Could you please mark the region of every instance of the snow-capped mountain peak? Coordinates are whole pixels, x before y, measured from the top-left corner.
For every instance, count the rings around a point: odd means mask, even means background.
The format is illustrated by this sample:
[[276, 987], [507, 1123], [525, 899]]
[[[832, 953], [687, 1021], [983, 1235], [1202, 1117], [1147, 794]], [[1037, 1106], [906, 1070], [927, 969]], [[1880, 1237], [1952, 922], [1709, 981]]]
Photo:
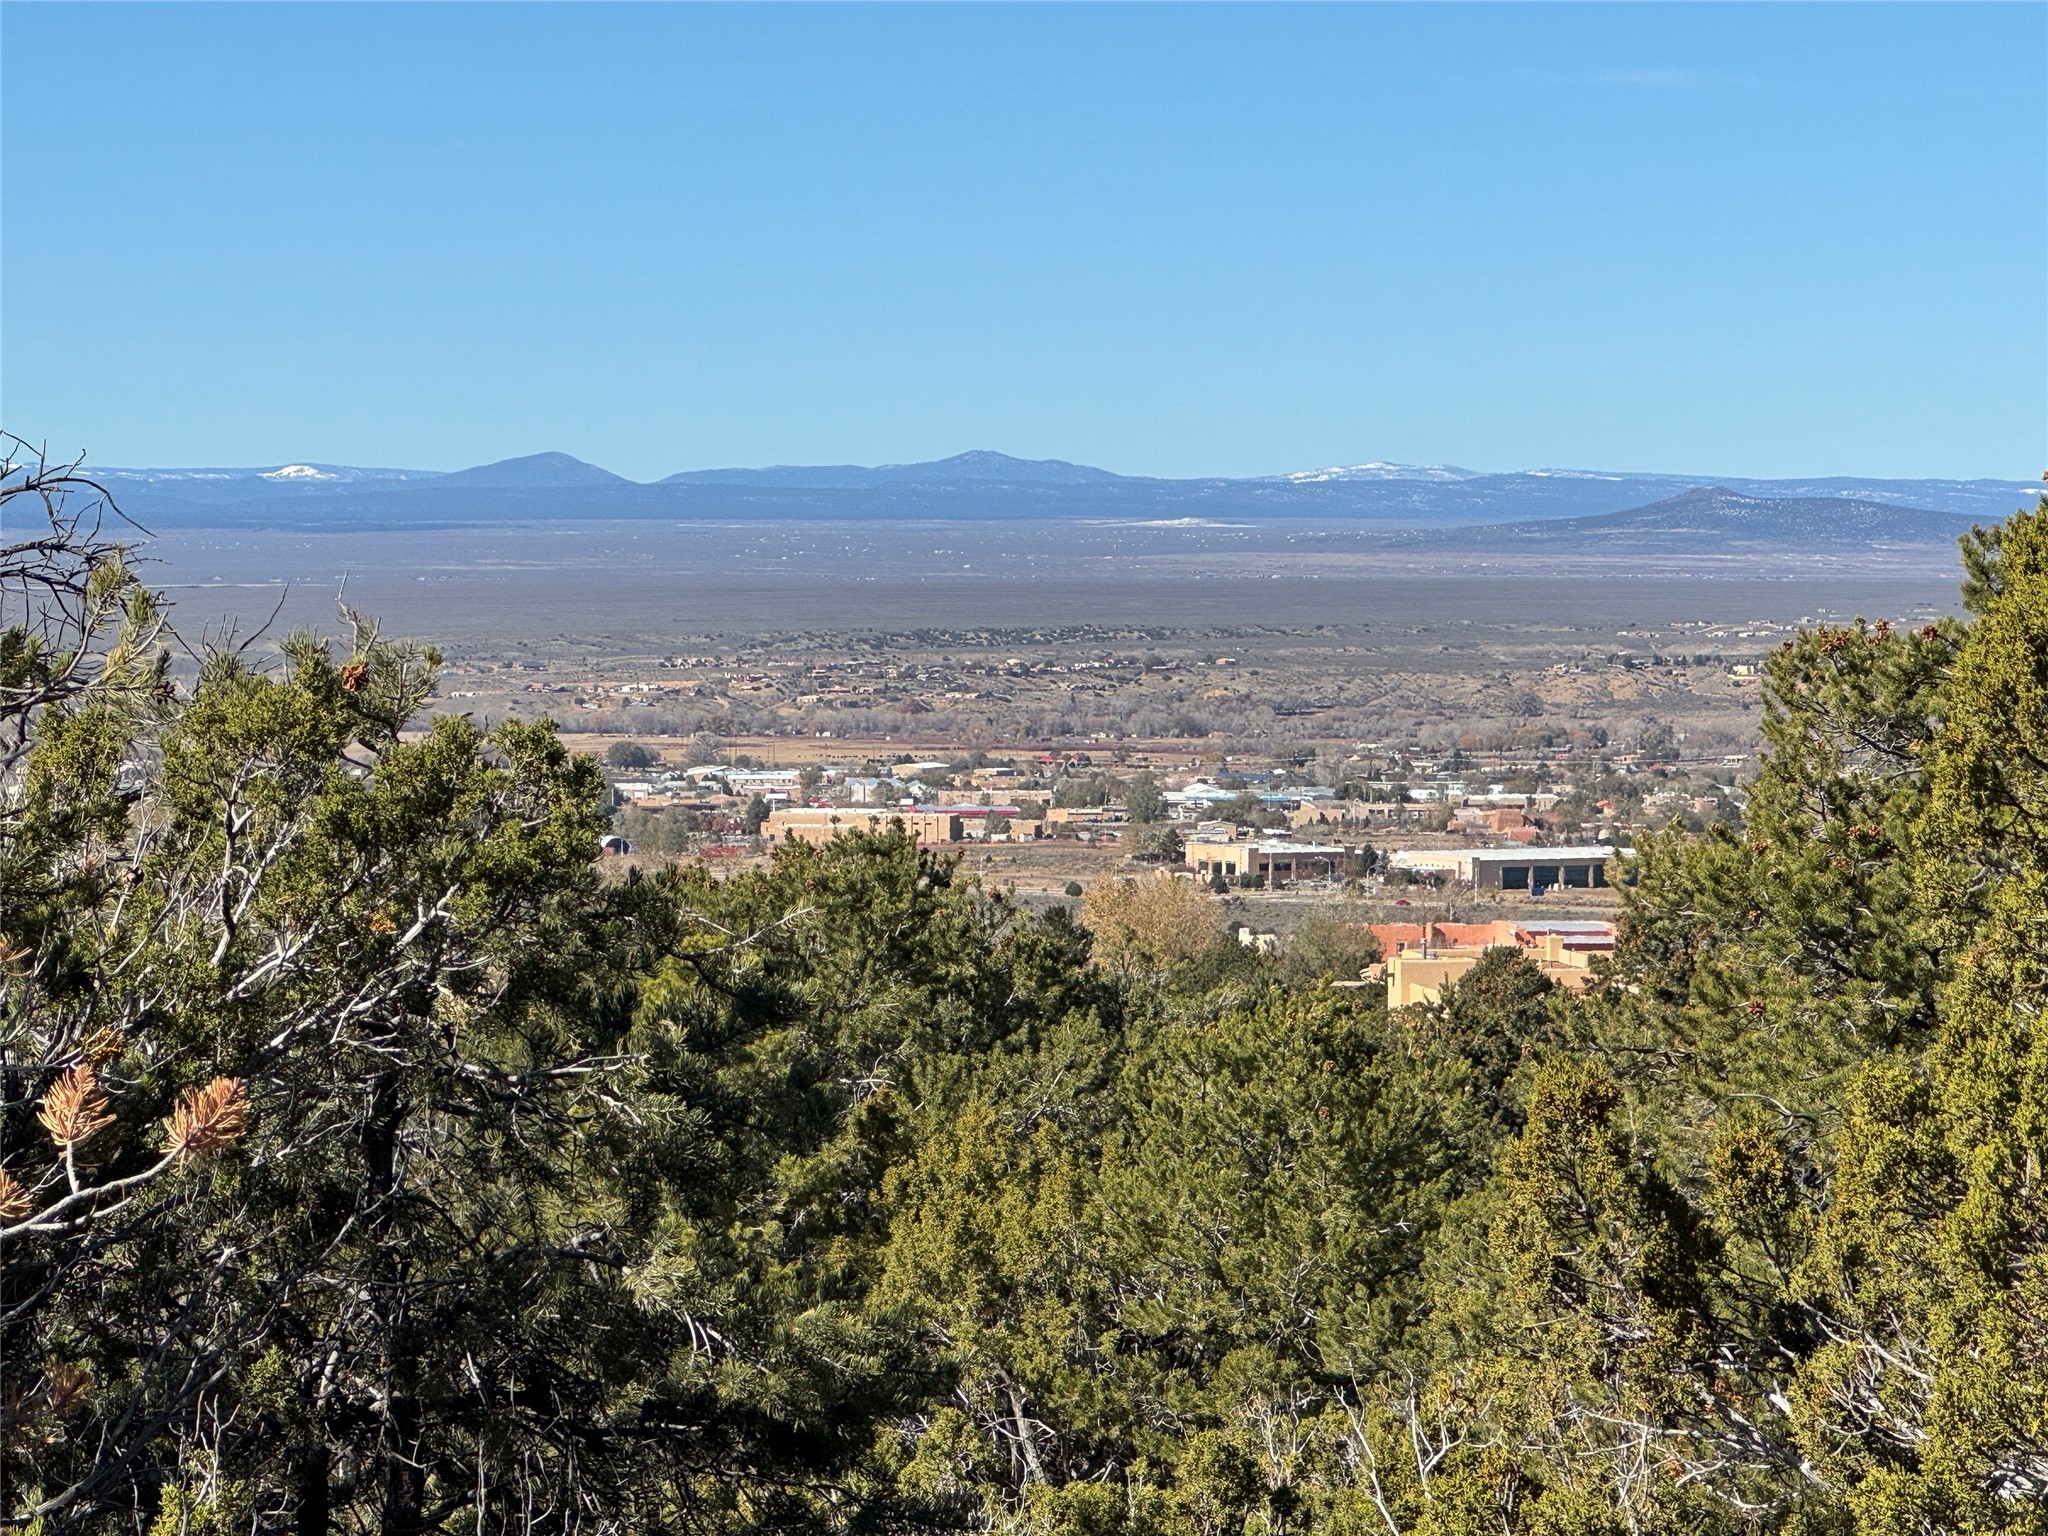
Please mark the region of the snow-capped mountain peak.
[[264, 472], [260, 478], [273, 481], [313, 481], [338, 479], [336, 475], [324, 472], [312, 465], [300, 464], [289, 464], [272, 471]]
[[1449, 482], [1477, 478], [1477, 473], [1454, 466], [1440, 465], [1416, 466], [1375, 461], [1356, 465], [1328, 467], [1287, 473], [1273, 478], [1297, 484], [1312, 484], [1354, 481], [1390, 480]]

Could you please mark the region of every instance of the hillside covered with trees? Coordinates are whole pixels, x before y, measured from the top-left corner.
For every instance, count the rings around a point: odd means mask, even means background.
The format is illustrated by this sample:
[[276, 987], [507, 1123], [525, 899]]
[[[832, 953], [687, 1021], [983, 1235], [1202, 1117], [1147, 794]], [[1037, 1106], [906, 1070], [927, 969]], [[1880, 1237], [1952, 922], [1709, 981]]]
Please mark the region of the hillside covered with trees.
[[1907, 633], [1878, 624], [1806, 632], [1770, 662], [1767, 756], [1743, 825], [1649, 841], [1611, 968], [1585, 997], [1561, 995], [1510, 953], [1488, 959], [1439, 1007], [1388, 1014], [1373, 992], [1330, 987], [1356, 953], [1332, 940], [1328, 966], [1204, 942], [1183, 901], [1154, 923], [1134, 897], [1033, 917], [898, 835], [783, 847], [765, 872], [604, 878], [602, 778], [542, 726], [425, 717], [437, 658], [355, 619], [338, 638], [208, 647], [174, 680], [174, 634], [88, 484], [29, 461], [8, 470], [0, 584], [0, 1523], [55, 1533], [999, 1532], [1118, 1536], [2048, 1532], [2048, 509], [1969, 536], [1964, 617]]

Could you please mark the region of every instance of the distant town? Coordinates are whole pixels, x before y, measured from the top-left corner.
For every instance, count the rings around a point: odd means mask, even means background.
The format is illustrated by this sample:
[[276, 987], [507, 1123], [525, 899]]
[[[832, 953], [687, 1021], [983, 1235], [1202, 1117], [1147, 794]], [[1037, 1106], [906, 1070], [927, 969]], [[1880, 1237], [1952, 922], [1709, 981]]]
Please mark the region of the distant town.
[[1434, 755], [1391, 741], [1358, 741], [1340, 755], [1224, 754], [1164, 741], [1012, 751], [887, 752], [888, 742], [821, 739], [736, 744], [701, 735], [680, 744], [624, 736], [576, 738], [604, 761], [616, 809], [607, 857], [630, 864], [697, 858], [728, 868], [760, 860], [785, 839], [818, 844], [855, 832], [900, 828], [926, 847], [960, 853], [988, 882], [1035, 904], [1082, 897], [1100, 881], [1138, 878], [1192, 881], [1226, 904], [1241, 943], [1277, 950], [1308, 911], [1333, 911], [1373, 934], [1381, 960], [1359, 977], [1401, 1002], [1430, 1001], [1495, 945], [1520, 945], [1562, 984], [1583, 986], [1590, 956], [1612, 950], [1613, 928], [1606, 919], [1635, 834], [1646, 828], [1740, 820], [1742, 754], [1688, 761], [1667, 730], [1625, 751], [1462, 749]]
[[959, 855], [982, 883], [1032, 906], [1079, 902], [1108, 881], [1178, 879], [1208, 894], [1242, 943], [1283, 950], [1303, 921], [1333, 918], [1373, 936], [1380, 959], [1359, 978], [1412, 1002], [1432, 997], [1493, 944], [1518, 944], [1565, 985], [1584, 982], [1586, 957], [1612, 946], [1610, 919], [1636, 836], [1651, 829], [1739, 824], [1756, 759], [1759, 690], [1768, 658], [1808, 615], [1573, 624], [1552, 611], [1489, 624], [1465, 614], [1397, 623], [1186, 630], [1151, 625], [702, 637], [693, 645], [651, 655], [618, 643], [512, 645], [450, 657], [436, 707], [488, 718], [545, 715], [604, 766], [614, 805], [607, 860], [621, 870], [690, 859], [725, 871], [757, 865], [785, 840], [814, 843], [899, 825], [923, 846]]

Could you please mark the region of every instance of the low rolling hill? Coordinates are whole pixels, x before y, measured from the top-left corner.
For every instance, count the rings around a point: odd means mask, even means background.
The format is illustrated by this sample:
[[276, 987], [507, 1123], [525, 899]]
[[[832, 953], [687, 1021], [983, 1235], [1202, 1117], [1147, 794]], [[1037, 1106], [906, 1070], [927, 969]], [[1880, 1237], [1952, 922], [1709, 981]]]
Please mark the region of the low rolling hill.
[[1688, 490], [1641, 507], [1593, 516], [1537, 520], [1421, 532], [1397, 537], [1403, 547], [1454, 549], [1479, 548], [1566, 553], [1647, 554], [1857, 550], [1935, 546], [1950, 547], [1981, 518], [1851, 497], [1761, 497], [1712, 486]]

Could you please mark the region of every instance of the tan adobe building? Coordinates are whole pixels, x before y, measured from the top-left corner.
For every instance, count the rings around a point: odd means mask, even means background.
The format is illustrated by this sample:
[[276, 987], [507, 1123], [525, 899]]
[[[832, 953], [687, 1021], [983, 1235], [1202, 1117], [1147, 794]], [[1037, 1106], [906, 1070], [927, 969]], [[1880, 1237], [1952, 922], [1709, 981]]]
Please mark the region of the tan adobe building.
[[1384, 820], [1389, 813], [1398, 812], [1401, 808], [1397, 806], [1372, 806], [1362, 802], [1348, 801], [1317, 801], [1305, 804], [1286, 812], [1289, 826], [1297, 830], [1310, 827], [1368, 824], [1376, 818]]
[[1464, 807], [1454, 812], [1453, 818], [1457, 828], [1485, 833], [1501, 834], [1528, 827], [1525, 811], [1511, 807], [1500, 808]]
[[776, 843], [791, 837], [806, 843], [822, 844], [847, 831], [885, 832], [897, 821], [921, 844], [951, 843], [961, 841], [961, 819], [957, 814], [892, 808], [835, 807], [829, 808], [802, 807], [779, 809], [770, 814], [763, 826], [763, 836]]
[[1127, 819], [1122, 807], [1071, 807], [1051, 806], [1045, 811], [1044, 822], [1051, 826], [1109, 824], [1121, 824]]
[[[1384, 974], [1389, 1008], [1439, 1001], [1445, 989], [1471, 971], [1492, 948], [1521, 948], [1552, 983], [1581, 992], [1592, 984], [1594, 960], [1613, 953], [1615, 932], [1610, 924], [1594, 922], [1526, 923], [1503, 921], [1490, 924], [1374, 925], [1385, 956], [1379, 970]], [[1416, 930], [1412, 940], [1403, 930]]]

